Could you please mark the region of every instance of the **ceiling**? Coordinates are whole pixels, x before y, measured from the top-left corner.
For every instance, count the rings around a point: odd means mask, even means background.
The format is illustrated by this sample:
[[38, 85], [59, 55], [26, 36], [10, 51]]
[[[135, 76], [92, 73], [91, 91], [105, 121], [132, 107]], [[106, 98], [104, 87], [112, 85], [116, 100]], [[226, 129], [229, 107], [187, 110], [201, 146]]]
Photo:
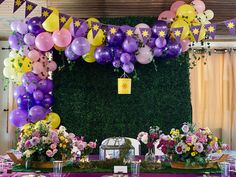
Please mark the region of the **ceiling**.
[[[29, 17], [40, 15], [40, 6], [49, 7], [53, 7], [58, 8], [60, 12], [76, 17], [84, 18], [91, 17], [102, 17], [107, 16], [111, 17], [130, 16], [158, 16], [162, 11], [170, 9], [171, 4], [176, 0], [36, 0], [31, 0], [39, 5], [36, 9]], [[208, 9], [212, 9], [216, 15], [212, 22], [217, 22], [236, 17], [236, 0], [204, 0], [205, 3]], [[14, 14], [12, 14], [12, 10], [14, 1], [12, 0], [6, 0], [0, 7], [0, 39], [6, 39], [10, 32], [9, 24], [11, 20], [22, 18], [24, 15], [24, 5]], [[223, 25], [218, 27], [218, 34], [225, 34], [228, 32]]]

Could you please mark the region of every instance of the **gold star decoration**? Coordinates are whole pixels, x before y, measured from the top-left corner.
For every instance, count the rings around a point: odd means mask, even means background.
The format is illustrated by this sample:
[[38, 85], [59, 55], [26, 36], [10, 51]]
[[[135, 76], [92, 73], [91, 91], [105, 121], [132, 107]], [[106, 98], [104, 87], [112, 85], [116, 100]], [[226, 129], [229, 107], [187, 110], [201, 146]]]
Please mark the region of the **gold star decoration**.
[[146, 30], [145, 29], [142, 33], [143, 36], [146, 37], [149, 35], [148, 31]]
[[166, 35], [164, 31], [160, 31], [159, 34], [160, 37], [165, 37], [165, 35]]
[[128, 36], [132, 36], [133, 34], [133, 32], [130, 28], [129, 31], [128, 29], [126, 33], [127, 35]]
[[49, 12], [45, 10], [43, 13], [43, 15], [44, 17], [48, 17], [49, 16]]
[[15, 6], [20, 6], [22, 2], [20, 1], [22, 0], [16, 0], [15, 4], [17, 5]]
[[110, 30], [111, 35], [112, 34], [115, 34], [117, 32], [116, 28], [112, 27]]
[[212, 33], [216, 30], [215, 29], [213, 26], [209, 26], [208, 29], [209, 32]]
[[93, 27], [93, 28], [96, 32], [99, 28], [99, 27], [96, 23]]
[[75, 26], [78, 27], [81, 25], [79, 20], [78, 20], [74, 22]]
[[232, 28], [236, 27], [235, 26], [233, 22], [229, 22], [227, 26], [228, 26], [228, 28], [232, 29]]
[[30, 4], [27, 5], [27, 10], [30, 11], [33, 9], [32, 5]]
[[194, 28], [193, 33], [194, 35], [198, 35], [199, 34], [199, 30], [196, 28]]
[[129, 88], [128, 87], [128, 86], [125, 82], [123, 85], [122, 83], [122, 88], [125, 89]]
[[180, 36], [181, 34], [180, 30], [176, 30], [175, 32], [175, 36]]
[[64, 23], [66, 22], [66, 17], [62, 16], [60, 19], [61, 22]]

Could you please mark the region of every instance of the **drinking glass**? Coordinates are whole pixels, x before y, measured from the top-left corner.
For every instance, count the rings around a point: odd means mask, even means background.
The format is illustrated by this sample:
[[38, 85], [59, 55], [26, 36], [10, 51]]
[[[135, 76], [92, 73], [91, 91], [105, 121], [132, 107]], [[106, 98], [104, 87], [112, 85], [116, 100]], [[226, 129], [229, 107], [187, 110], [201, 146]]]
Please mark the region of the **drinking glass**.
[[132, 161], [131, 164], [131, 177], [139, 177], [140, 173], [140, 162], [138, 161]]
[[221, 177], [230, 177], [230, 163], [226, 162], [223, 162], [219, 163], [219, 164], [221, 171]]
[[53, 161], [53, 177], [61, 177], [62, 175], [63, 161]]

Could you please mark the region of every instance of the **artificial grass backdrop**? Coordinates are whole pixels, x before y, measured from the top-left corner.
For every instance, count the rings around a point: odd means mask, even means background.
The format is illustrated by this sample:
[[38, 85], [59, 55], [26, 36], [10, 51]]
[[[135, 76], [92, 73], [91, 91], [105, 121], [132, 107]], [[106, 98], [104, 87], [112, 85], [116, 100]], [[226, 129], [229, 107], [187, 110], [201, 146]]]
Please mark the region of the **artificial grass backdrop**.
[[[85, 62], [81, 59], [72, 65], [68, 65], [63, 55], [54, 51], [54, 58], [59, 66], [66, 65], [60, 70], [53, 73], [54, 87], [53, 95], [55, 96], [55, 104], [53, 107], [53, 111], [58, 113], [61, 117], [62, 123], [69, 131], [79, 135], [85, 136], [87, 140], [93, 140], [97, 139], [99, 146], [103, 139], [114, 136], [124, 136], [136, 138], [139, 131], [149, 131], [149, 126], [158, 125], [165, 131], [169, 131], [173, 127], [179, 128], [183, 122], [191, 122], [191, 105], [189, 83], [189, 72], [188, 63], [189, 59], [187, 53], [181, 55], [178, 59], [166, 61], [162, 60], [156, 60], [157, 71], [152, 63], [147, 65], [135, 64], [139, 79], [132, 81], [132, 95], [117, 95], [117, 79], [123, 74], [122, 70], [118, 73], [114, 71], [112, 64], [104, 65], [100, 65], [96, 63], [90, 64]], [[133, 26], [142, 22], [150, 25], [154, 22], [155, 18], [147, 17], [143, 18], [131, 17], [130, 18], [108, 19], [102, 19], [103, 23], [115, 24], [120, 25], [127, 24]]]

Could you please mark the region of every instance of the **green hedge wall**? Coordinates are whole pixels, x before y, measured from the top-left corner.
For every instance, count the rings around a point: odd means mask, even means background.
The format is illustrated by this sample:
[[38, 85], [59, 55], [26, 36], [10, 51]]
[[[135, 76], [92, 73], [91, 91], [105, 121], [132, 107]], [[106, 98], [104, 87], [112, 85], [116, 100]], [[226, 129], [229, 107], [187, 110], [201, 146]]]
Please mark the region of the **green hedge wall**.
[[[132, 95], [117, 95], [117, 80], [122, 74], [121, 70], [118, 74], [111, 65], [100, 65], [96, 63], [90, 64], [80, 60], [72, 65], [67, 63], [65, 57], [62, 53], [54, 52], [54, 58], [59, 66], [64, 66], [61, 70], [54, 72], [53, 77], [55, 87], [54, 88], [55, 104], [52, 110], [59, 114], [62, 120], [62, 124], [67, 127], [68, 131], [73, 132], [78, 135], [84, 135], [88, 141], [98, 139], [98, 145], [104, 138], [115, 136], [124, 136], [136, 138], [137, 134], [141, 131], [148, 131], [149, 126], [156, 125], [160, 126], [166, 133], [173, 127], [180, 127], [183, 122], [191, 122], [191, 105], [189, 84], [188, 53], [183, 54], [179, 58], [166, 61], [156, 60], [156, 71], [153, 64], [144, 65], [136, 64], [136, 70], [140, 79], [132, 81]], [[102, 22], [119, 25], [124, 24], [128, 24], [133, 26], [141, 22], [152, 24], [155, 19], [148, 17], [144, 18], [132, 17], [133, 18], [113, 19], [102, 19]]]

